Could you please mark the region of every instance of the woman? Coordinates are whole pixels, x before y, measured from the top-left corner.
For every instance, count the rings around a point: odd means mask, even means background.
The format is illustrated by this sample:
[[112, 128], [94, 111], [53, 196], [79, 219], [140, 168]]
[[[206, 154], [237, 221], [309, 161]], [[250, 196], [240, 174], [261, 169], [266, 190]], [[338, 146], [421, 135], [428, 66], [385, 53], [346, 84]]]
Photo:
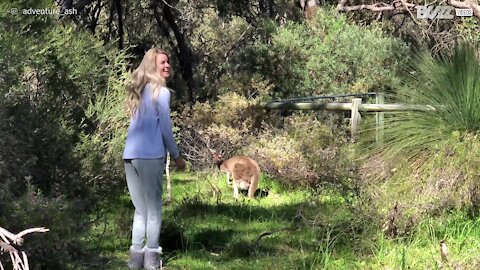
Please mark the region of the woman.
[[173, 135], [170, 114], [170, 91], [165, 87], [167, 79], [170, 75], [170, 65], [168, 55], [160, 49], [152, 48], [145, 55], [140, 65], [132, 74], [132, 80], [128, 88], [127, 108], [131, 116], [130, 124], [123, 155], [128, 189], [135, 209], [132, 230], [132, 244], [130, 248], [130, 258], [128, 265], [130, 269], [155, 269], [160, 267], [160, 260], [161, 248], [159, 244], [162, 216], [162, 179], [164, 171], [164, 163], [167, 150], [175, 161], [176, 168], [182, 170], [185, 166], [185, 162], [180, 156], [178, 148]]

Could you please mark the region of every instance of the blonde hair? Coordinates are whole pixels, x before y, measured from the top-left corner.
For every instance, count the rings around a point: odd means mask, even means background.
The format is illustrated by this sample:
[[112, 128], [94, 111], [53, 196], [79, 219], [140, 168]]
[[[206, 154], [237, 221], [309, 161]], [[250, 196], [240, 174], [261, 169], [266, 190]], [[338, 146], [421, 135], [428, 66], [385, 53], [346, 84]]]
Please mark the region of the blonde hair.
[[145, 54], [142, 61], [138, 67], [132, 74], [130, 83], [127, 86], [127, 100], [126, 105], [128, 113], [132, 116], [141, 106], [141, 98], [144, 88], [147, 83], [152, 83], [154, 91], [153, 98], [157, 97], [160, 91], [161, 87], [166, 85], [166, 79], [160, 75], [161, 74], [157, 71], [156, 62], [156, 57], [160, 54], [164, 54], [168, 57], [170, 56], [164, 51], [160, 49], [156, 48], [150, 48]]

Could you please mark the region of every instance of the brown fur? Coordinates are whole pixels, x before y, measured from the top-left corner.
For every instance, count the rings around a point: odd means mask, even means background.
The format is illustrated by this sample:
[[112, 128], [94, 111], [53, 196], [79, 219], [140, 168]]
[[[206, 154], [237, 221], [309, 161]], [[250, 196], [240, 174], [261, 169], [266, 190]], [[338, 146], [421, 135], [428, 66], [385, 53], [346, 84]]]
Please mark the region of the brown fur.
[[234, 197], [238, 196], [238, 192], [237, 188], [244, 189], [248, 189], [248, 197], [253, 199], [257, 189], [260, 175], [260, 168], [257, 162], [249, 157], [241, 156], [235, 156], [227, 160], [223, 160], [223, 156], [217, 151], [212, 151], [217, 165], [221, 171], [227, 173], [227, 183], [230, 175], [232, 176], [234, 188]]

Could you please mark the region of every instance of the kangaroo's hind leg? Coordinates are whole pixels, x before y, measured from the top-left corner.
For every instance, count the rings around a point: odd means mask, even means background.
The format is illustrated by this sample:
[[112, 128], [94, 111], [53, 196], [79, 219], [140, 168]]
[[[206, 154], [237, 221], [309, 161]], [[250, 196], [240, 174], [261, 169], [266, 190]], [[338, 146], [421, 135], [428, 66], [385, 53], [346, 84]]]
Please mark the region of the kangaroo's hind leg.
[[251, 176], [249, 189], [248, 190], [248, 197], [251, 199], [253, 199], [258, 186], [259, 179], [259, 175], [255, 175]]
[[227, 185], [230, 185], [231, 183], [230, 178], [230, 174], [228, 171], [226, 174], [226, 181]]
[[233, 196], [235, 200], [238, 200], [239, 192], [239, 188], [238, 184], [234, 179], [233, 184], [234, 192]]

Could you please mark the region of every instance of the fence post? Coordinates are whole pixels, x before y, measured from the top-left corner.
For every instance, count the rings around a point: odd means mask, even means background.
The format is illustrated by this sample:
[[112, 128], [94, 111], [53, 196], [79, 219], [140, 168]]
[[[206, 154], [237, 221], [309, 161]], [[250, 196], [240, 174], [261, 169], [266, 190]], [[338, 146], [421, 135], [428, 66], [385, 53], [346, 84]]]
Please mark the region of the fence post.
[[[384, 112], [376, 112], [376, 142], [380, 144], [380, 145], [383, 144], [384, 124]], [[377, 93], [376, 96], [376, 104], [384, 104], [384, 99], [385, 97], [383, 93]]]
[[362, 100], [361, 98], [354, 98], [353, 100], [352, 98], [351, 115], [351, 142], [355, 142], [357, 137], [361, 116], [358, 109], [361, 104]]

